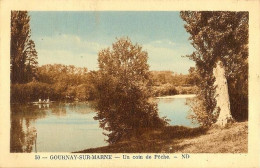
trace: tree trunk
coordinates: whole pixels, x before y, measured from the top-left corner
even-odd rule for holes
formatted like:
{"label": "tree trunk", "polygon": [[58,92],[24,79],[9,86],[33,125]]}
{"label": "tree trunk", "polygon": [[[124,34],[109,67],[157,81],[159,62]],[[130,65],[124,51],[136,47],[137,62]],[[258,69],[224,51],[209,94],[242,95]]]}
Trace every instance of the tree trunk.
{"label": "tree trunk", "polygon": [[227,81],[225,75],[225,70],[221,61],[218,61],[216,66],[217,67],[213,69],[213,73],[216,79],[215,81],[216,91],[216,107],[218,107],[220,109],[219,116],[216,123],[217,125],[224,126],[230,121],[232,121],[232,118],[230,108],[230,104],[228,90]]}

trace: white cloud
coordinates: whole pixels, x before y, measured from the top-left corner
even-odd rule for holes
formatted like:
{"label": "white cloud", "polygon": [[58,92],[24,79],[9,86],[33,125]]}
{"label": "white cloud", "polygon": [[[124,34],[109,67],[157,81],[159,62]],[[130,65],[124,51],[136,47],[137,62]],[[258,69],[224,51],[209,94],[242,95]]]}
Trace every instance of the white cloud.
{"label": "white cloud", "polygon": [[107,47],[107,46],[94,42],[87,41],[82,39],[78,36],[72,35],[68,35],[62,34],[62,35],[51,37],[40,37],[35,40],[36,46],[36,48],[38,52],[38,61],[40,65],[57,63],[69,65],[73,65],[81,67],[86,67],[91,70],[93,70],[97,69],[97,60],[98,56],[97,55],[100,50]]}
{"label": "white cloud", "polygon": [[[59,63],[60,64],[73,65],[81,67],[86,67],[90,70],[94,70],[98,69],[98,52],[102,49],[106,48],[112,44],[106,45],[91,41],[85,40],[78,36],[72,35],[67,35],[63,34],[58,36],[48,37],[47,36],[43,37],[36,38],[35,42],[38,53],[38,61],[40,65],[49,64]],[[186,45],[176,44],[172,41],[163,39],[161,40],[153,41],[143,45],[143,49],[147,51],[149,57],[148,61],[151,70],[171,70],[180,73],[187,73],[190,66],[194,66],[194,63],[187,58],[180,57],[189,54],[193,51],[192,47]]]}
{"label": "white cloud", "polygon": [[40,65],[49,64],[53,64],[55,63],[69,65],[74,65],[80,67],[86,67],[90,70],[92,70],[97,69],[98,65],[97,64],[97,55],[93,54],[83,53],[76,54],[70,51],[60,50],[48,50],[42,49],[44,50],[38,50],[38,60]]}
{"label": "white cloud", "polygon": [[153,45],[168,47],[174,47],[176,45],[173,41],[165,39],[161,40],[152,41],[148,44]]}
{"label": "white cloud", "polygon": [[194,66],[194,62],[185,57],[181,57],[192,53],[193,49],[191,46],[186,46],[179,44],[174,44],[173,41],[170,47],[169,45],[170,41],[166,41],[164,42],[160,41],[160,44],[158,41],[157,43],[153,42],[143,45],[143,49],[147,51],[149,57],[148,61],[151,70],[171,70],[175,72],[182,73],[188,73],[188,71],[189,67]]}

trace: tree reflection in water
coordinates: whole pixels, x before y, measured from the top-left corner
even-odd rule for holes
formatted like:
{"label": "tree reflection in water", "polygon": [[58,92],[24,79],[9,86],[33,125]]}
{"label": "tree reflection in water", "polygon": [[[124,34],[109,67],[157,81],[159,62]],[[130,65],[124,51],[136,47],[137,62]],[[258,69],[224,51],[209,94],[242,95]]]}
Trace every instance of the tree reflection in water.
{"label": "tree reflection in water", "polygon": [[[42,143],[40,139],[39,140],[40,134],[37,141],[37,132],[39,133],[38,127],[36,127],[39,120],[48,117],[53,116],[57,116],[58,118],[62,118],[66,116],[74,113],[83,114],[91,113],[94,111],[91,107],[90,102],[76,102],[78,103],[73,102],[69,103],[57,102],[59,103],[45,104],[39,104],[31,105],[33,104],[28,105],[22,104],[11,104],[11,114],[10,147],[10,152],[22,153],[23,152],[28,153],[32,152],[36,152],[35,145],[37,149],[37,144]],[[47,141],[43,143],[48,143]]]}
{"label": "tree reflection in water", "polygon": [[11,116],[10,145],[10,152],[20,153],[24,152],[28,153],[33,151],[36,139],[36,135],[37,129],[31,124],[34,123],[36,119],[43,118],[47,115],[46,114],[47,107],[43,108],[43,107],[36,106],[22,105],[12,105],[11,108]]}

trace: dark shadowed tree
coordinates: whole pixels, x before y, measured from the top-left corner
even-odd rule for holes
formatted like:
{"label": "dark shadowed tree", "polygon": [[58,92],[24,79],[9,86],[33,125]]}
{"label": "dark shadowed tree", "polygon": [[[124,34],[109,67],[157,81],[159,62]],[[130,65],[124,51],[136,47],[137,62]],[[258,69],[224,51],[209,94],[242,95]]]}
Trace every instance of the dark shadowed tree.
{"label": "dark shadowed tree", "polygon": [[151,101],[151,94],[150,87],[151,83],[149,69],[147,62],[148,56],[147,52],[143,51],[141,46],[137,44],[133,45],[131,41],[127,38],[120,38],[109,48],[101,50],[98,55],[99,71],[92,73],[92,78],[95,88],[95,93],[97,116],[94,118],[100,122],[100,127],[104,129],[108,138],[108,143],[115,143],[119,141],[123,138],[132,136],[137,137],[142,129],[153,128],[157,128],[162,126],[167,123],[158,117],[157,105]]}
{"label": "dark shadowed tree", "polygon": [[31,80],[35,76],[36,70],[38,64],[37,59],[37,53],[35,49],[35,45],[33,41],[29,38],[31,38],[31,32],[29,22],[30,22],[30,18],[27,11],[12,11],[11,14],[11,54],[10,52],[11,58],[11,82],[14,83],[25,83]]}
{"label": "dark shadowed tree", "polygon": [[27,79],[26,80],[27,82],[32,80],[37,75],[38,61],[37,62],[38,57],[37,52],[35,48],[35,44],[33,40],[29,40],[26,50],[25,49],[26,55],[26,59],[25,66],[26,64],[25,74]]}
{"label": "dark shadowed tree", "polygon": [[196,73],[196,68],[194,67],[190,67],[189,70],[189,74],[186,82],[191,85],[195,85],[199,82],[198,79],[199,78],[197,72]]}
{"label": "dark shadowed tree", "polygon": [[197,50],[187,57],[196,62],[196,67],[200,82],[198,84],[200,91],[198,97],[199,103],[195,103],[194,112],[200,114],[196,116],[206,125],[209,125],[215,122],[218,115],[216,107],[214,82],[215,80],[213,76],[213,69],[216,65],[217,60],[220,60],[224,65],[225,71],[225,75],[227,79],[230,99],[230,104],[232,116],[237,120],[242,120],[247,119],[248,113],[248,21],[249,17],[248,12],[218,12],[206,11],[200,12],[186,11],[180,13],[181,18],[186,22],[185,27],[186,31],[190,34],[191,45]]}

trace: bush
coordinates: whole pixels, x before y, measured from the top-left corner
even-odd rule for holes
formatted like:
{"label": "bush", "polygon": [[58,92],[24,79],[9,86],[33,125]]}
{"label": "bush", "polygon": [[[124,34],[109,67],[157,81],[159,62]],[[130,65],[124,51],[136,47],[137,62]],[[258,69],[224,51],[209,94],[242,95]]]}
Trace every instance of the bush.
{"label": "bush", "polygon": [[49,97],[52,97],[54,93],[52,88],[51,85],[39,82],[29,82],[31,83],[21,84],[15,84],[11,85],[11,101],[12,103],[16,102],[20,102],[37,101],[39,98],[44,99],[45,99]]}
{"label": "bush", "polygon": [[170,95],[174,95],[178,94],[178,92],[174,86],[170,84],[166,83],[168,84],[166,84],[159,86],[153,86],[153,95],[156,96],[163,96]]}

